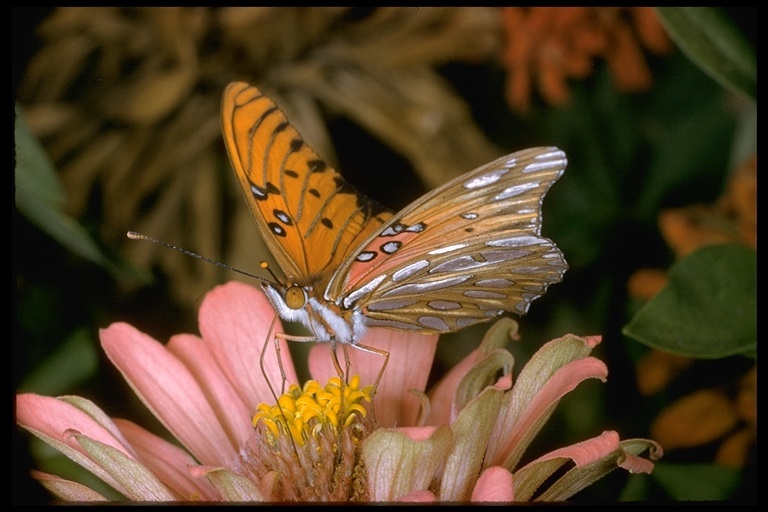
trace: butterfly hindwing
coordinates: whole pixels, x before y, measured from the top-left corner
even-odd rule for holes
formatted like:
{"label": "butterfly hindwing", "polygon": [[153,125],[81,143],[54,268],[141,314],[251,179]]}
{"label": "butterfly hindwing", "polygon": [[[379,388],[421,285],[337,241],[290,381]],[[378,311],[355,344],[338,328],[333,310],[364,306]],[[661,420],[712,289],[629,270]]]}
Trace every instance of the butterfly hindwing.
{"label": "butterfly hindwing", "polygon": [[490,319],[505,311],[525,314],[531,301],[543,294],[548,285],[560,281],[568,265],[553,242],[541,236],[541,206],[544,195],[564,171],[566,160],[564,153],[556,148],[533,148],[508,155],[457,178],[422,197],[389,220],[342,264],[331,280],[325,297],[345,308],[361,308],[368,324],[433,332],[445,332]]}
{"label": "butterfly hindwing", "polygon": [[289,279],[307,284],[313,281],[324,282],[351,250],[362,242],[392,215],[358,192],[348,184],[309,147],[274,102],[254,87],[242,82],[229,84],[223,96],[222,117],[224,138],[232,164],[259,230],[268,247]]}

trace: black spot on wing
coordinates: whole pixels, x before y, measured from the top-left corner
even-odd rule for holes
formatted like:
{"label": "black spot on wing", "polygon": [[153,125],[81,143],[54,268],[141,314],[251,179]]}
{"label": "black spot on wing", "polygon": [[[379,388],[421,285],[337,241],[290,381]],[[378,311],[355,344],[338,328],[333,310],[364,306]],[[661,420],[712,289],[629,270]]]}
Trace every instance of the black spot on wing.
{"label": "black spot on wing", "polygon": [[312,160],[307,163],[308,167],[310,168],[310,172],[315,173],[320,173],[325,172],[328,168],[326,163],[321,160]]}
{"label": "black spot on wing", "polygon": [[284,228],[279,224],[275,222],[267,223],[270,230],[273,234],[277,236],[284,237],[286,236],[286,232]]}
{"label": "black spot on wing", "polygon": [[293,222],[288,214],[283,211],[278,209],[273,209],[273,213],[278,220],[284,224],[289,226],[293,225]]}
{"label": "black spot on wing", "polygon": [[268,199],[269,194],[279,194],[280,190],[273,184],[267,181],[265,188],[251,182],[250,181],[250,189],[252,194],[255,199],[260,201]]}
{"label": "black spot on wing", "polygon": [[274,135],[283,131],[288,127],[290,126],[288,122],[286,121],[284,122],[283,122],[275,128]]}

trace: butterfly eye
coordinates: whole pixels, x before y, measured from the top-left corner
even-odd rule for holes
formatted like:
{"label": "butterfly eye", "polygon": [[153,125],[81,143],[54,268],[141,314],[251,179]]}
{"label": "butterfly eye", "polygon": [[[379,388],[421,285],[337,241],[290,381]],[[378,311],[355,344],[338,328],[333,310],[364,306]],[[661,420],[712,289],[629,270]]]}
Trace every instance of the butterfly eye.
{"label": "butterfly eye", "polygon": [[286,305],[293,310],[297,310],[302,308],[306,303],[307,299],[306,292],[297,284],[292,285],[286,290],[284,298]]}

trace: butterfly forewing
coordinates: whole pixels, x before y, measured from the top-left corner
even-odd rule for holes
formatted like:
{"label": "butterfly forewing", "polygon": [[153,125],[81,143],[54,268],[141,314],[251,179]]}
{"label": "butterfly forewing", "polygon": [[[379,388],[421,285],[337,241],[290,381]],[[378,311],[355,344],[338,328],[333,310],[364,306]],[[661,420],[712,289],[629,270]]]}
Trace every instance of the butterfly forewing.
{"label": "butterfly forewing", "polygon": [[447,332],[490,319],[505,311],[524,314],[532,300],[542,295],[549,284],[560,281],[568,265],[553,242],[540,236],[542,199],[548,190],[564,171],[566,160],[564,153],[556,148],[533,148],[505,156],[460,177],[427,194],[389,220],[342,264],[329,283],[326,298],[345,308],[361,308],[368,324],[433,332]]}
{"label": "butterfly forewing", "polygon": [[353,248],[358,246],[388,218],[391,214],[352,188],[306,144],[273,101],[252,86],[238,82],[228,85],[223,97],[222,116],[224,138],[232,164],[260,232],[271,252],[290,279],[305,284],[315,281],[323,284]]}

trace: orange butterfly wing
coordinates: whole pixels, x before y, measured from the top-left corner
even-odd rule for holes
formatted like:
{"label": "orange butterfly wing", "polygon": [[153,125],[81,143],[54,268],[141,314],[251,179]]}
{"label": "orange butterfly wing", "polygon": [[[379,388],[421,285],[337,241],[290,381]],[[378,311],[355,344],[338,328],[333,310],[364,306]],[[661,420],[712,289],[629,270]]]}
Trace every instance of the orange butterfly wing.
{"label": "orange butterfly wing", "polygon": [[391,213],[359,193],[342,179],[341,175],[325,163],[304,141],[279,108],[257,88],[243,82],[234,82],[225,89],[222,104],[222,119],[224,138],[231,162],[261,235],[288,278],[301,285],[324,284],[351,251],[366,239],[384,222],[391,217]]}

